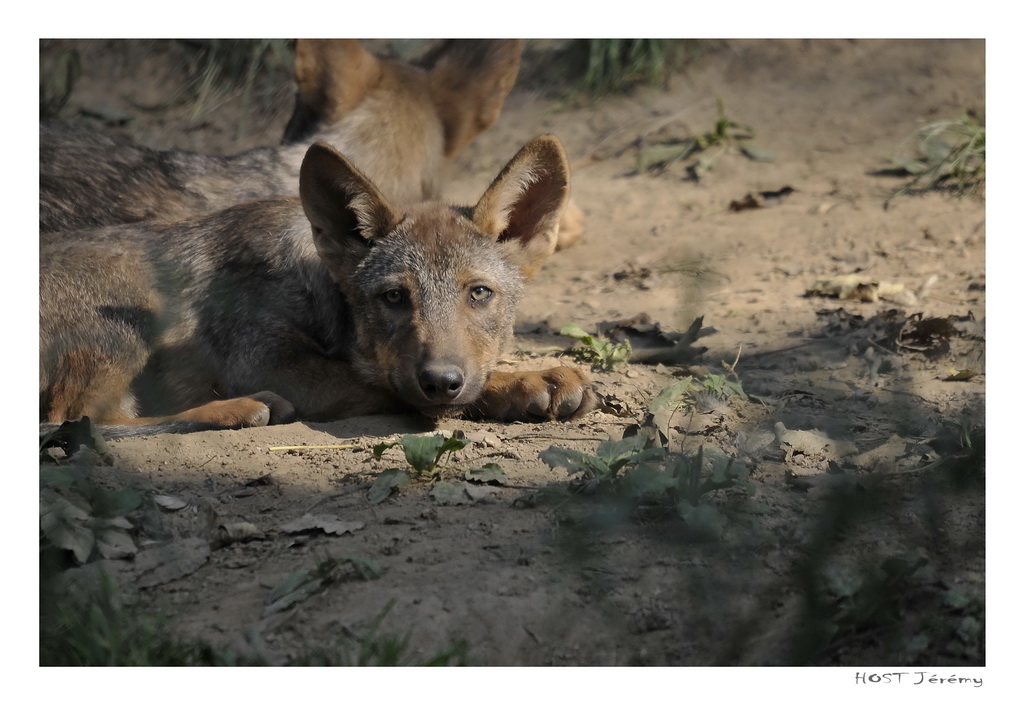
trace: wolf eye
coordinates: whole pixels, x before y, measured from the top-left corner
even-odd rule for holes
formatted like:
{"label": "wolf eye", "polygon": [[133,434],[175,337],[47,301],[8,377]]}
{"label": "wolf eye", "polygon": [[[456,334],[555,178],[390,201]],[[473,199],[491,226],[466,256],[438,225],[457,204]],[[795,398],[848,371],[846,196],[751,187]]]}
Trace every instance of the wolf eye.
{"label": "wolf eye", "polygon": [[394,306],[402,305],[406,301],[406,296],[404,291],[400,289],[392,289],[384,292],[381,296],[387,304]]}
{"label": "wolf eye", "polygon": [[479,303],[488,300],[493,294],[492,290],[483,286],[477,286],[470,289],[470,294],[469,294],[471,301]]}

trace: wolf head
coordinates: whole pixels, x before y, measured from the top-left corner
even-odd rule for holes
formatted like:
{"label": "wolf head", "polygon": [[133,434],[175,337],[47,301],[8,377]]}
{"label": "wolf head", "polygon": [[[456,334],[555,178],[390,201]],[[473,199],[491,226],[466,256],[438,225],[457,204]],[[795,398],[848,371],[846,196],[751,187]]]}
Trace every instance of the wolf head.
{"label": "wolf head", "polygon": [[525,284],[554,249],[560,216],[569,196],[569,167],[563,148],[554,136],[542,136],[525,145],[498,175],[474,207],[456,207],[434,202],[423,203],[398,211],[366,176],[330,146],[318,142],[308,150],[300,174],[300,195],[319,256],[349,302],[355,321],[354,364],[365,382],[388,391],[403,402],[435,417],[457,412],[475,401],[511,338],[516,309]]}
{"label": "wolf head", "polygon": [[319,140],[341,147],[348,158],[381,187],[392,201],[405,204],[438,197],[444,177],[445,164],[498,120],[504,100],[517,80],[523,40],[456,39],[443,41],[416,63],[377,57],[356,40],[323,40],[299,39],[295,51],[295,74],[297,89],[295,111],[284,133],[284,145]]}

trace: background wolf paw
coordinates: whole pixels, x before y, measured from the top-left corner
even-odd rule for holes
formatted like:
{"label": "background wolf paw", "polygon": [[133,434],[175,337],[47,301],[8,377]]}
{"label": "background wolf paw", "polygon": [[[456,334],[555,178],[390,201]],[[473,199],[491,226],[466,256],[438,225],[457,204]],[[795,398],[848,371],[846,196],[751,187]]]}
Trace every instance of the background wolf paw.
{"label": "background wolf paw", "polygon": [[581,418],[597,407],[598,399],[587,374],[574,368],[559,367],[540,371],[528,371],[511,373],[497,372],[491,375],[480,399],[473,408],[473,415],[507,421],[527,421],[542,418],[565,421]]}

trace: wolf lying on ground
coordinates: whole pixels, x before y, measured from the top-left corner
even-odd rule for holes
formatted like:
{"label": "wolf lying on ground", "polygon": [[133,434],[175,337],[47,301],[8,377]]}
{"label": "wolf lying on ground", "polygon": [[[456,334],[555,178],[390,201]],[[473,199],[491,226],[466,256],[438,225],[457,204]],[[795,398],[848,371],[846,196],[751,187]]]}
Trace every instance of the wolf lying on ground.
{"label": "wolf lying on ground", "polygon": [[422,66],[375,57],[356,40],[298,40],[296,48],[296,79],[300,90],[288,131],[308,130],[310,117],[315,109],[319,129],[300,144],[255,149],[227,158],[176,150],[157,151],[91,131],[48,123],[40,123],[40,230],[44,233],[152,220],[169,222],[216,211],[251,199],[295,195],[300,164],[311,142],[324,141],[340,151],[399,205],[439,197],[444,165],[476,137],[494,124],[519,72],[522,40],[447,40],[425,58]]}
{"label": "wolf lying on ground", "polygon": [[201,218],[172,224],[143,223],[48,236],[40,244],[40,413],[42,421],[57,422],[87,415],[98,423],[120,425],[113,435],[254,426],[295,420],[323,420],[414,409],[434,418],[459,414],[497,419],[575,419],[594,409],[597,399],[586,374],[570,367],[518,372],[494,371],[500,354],[511,338],[515,311],[526,277],[546,258],[568,195],[569,164],[557,138],[543,135],[524,146],[495,179],[474,207],[455,207],[432,201],[397,209],[368,178],[332,147],[319,142],[310,147],[300,169],[300,199],[268,199],[245,203]]}

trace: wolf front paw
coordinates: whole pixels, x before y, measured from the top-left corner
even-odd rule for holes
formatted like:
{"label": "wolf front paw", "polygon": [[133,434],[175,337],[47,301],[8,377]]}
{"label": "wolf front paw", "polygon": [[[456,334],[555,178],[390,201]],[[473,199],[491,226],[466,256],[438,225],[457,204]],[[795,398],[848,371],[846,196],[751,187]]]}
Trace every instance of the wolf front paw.
{"label": "wolf front paw", "polygon": [[597,407],[598,399],[592,388],[590,378],[583,372],[574,368],[560,367],[539,371],[509,372],[496,372],[491,375],[480,398],[470,411],[475,416],[510,421],[526,421],[540,419],[568,421],[581,418]]}
{"label": "wolf front paw", "polygon": [[211,425],[216,428],[233,429],[248,427],[254,427],[293,422],[296,417],[295,409],[288,401],[276,394],[267,390],[247,396],[211,402],[175,415],[175,420]]}

